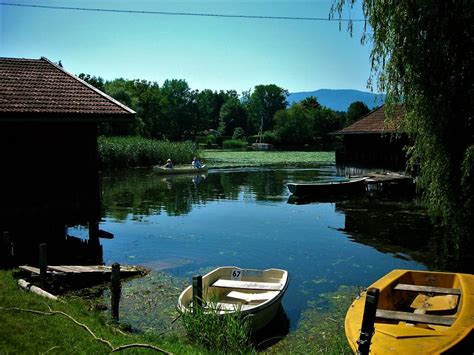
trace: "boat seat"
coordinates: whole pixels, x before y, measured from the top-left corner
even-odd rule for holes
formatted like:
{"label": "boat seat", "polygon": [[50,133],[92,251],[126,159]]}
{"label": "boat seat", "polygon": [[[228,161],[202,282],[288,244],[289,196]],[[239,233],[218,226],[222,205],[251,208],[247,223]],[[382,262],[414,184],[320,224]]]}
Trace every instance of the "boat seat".
{"label": "boat seat", "polygon": [[406,291],[417,292],[421,292],[437,294],[444,294],[461,295],[461,291],[460,289],[450,288],[436,287],[428,286],[423,286],[407,284],[397,284],[394,288],[394,290]]}
{"label": "boat seat", "polygon": [[279,283],[261,282],[247,281],[231,280],[221,279],[216,280],[211,286],[215,287],[226,288],[239,289],[260,290],[277,291],[281,291],[284,286]]}
{"label": "boat seat", "polygon": [[242,300],[248,303],[254,301],[265,301],[270,299],[274,297],[278,294],[278,291],[271,291],[260,293],[245,293],[236,291],[232,291],[227,294],[227,297],[233,298],[237,299]]}
{"label": "boat seat", "polygon": [[425,312],[431,312],[450,311],[456,309],[459,300],[459,296],[451,294],[437,295],[430,296],[419,293],[416,297],[411,304],[410,307],[414,309],[416,313]]}
{"label": "boat seat", "polygon": [[376,310],[376,318],[404,321],[419,323],[423,323],[440,325],[451,326],[454,322],[456,318],[454,317],[450,317],[435,315],[420,314],[414,313],[396,311],[384,310]]}

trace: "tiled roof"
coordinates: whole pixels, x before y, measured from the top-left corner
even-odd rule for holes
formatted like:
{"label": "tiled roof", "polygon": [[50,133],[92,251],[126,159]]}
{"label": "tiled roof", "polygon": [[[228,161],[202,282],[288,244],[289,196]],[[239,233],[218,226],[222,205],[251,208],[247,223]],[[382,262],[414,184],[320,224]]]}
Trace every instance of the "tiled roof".
{"label": "tiled roof", "polygon": [[400,106],[396,107],[395,118],[391,120],[386,120],[384,109],[384,105],[367,114],[357,121],[351,125],[341,130],[334,133],[335,134],[372,134],[393,133],[400,127],[401,119],[403,114]]}
{"label": "tiled roof", "polygon": [[0,58],[0,113],[23,114],[29,114],[29,116],[47,116],[47,114],[76,117],[98,120],[102,117],[118,119],[129,119],[133,116],[134,111],[51,62],[47,58],[35,59]]}

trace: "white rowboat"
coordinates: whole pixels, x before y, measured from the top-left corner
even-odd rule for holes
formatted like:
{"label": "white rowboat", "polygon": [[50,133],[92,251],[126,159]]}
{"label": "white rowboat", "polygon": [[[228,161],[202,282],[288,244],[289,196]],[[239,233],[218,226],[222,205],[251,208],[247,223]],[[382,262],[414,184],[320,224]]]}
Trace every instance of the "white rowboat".
{"label": "white rowboat", "polygon": [[[269,269],[265,270],[243,269],[234,266],[218,267],[202,277],[203,301],[204,307],[216,309],[221,314],[231,313],[240,310],[242,315],[250,315],[251,322],[253,331],[259,330],[269,323],[276,315],[280,306],[282,298],[288,286],[288,271],[279,269]],[[192,308],[193,292],[192,286],[188,286],[180,295],[178,301],[178,306],[181,311],[190,311]]]}

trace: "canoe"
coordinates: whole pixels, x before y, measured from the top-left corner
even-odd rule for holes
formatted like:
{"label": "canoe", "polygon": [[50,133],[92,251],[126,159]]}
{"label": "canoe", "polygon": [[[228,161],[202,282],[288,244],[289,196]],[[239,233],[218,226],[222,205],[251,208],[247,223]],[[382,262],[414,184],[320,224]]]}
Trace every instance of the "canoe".
{"label": "canoe", "polygon": [[341,195],[346,194],[361,192],[365,191],[365,182],[366,178],[364,176],[363,178],[351,179],[344,181],[321,182],[319,183],[287,183],[287,187],[292,194],[302,196],[306,196],[310,195],[315,196]]}
{"label": "canoe", "polygon": [[[235,312],[239,310],[243,316],[250,315],[252,332],[263,328],[274,318],[278,311],[289,281],[287,270],[275,269],[258,270],[252,269],[243,269],[233,266],[226,266],[215,269],[202,277],[203,303],[204,307],[219,312],[220,315]],[[193,289],[190,285],[180,295],[178,301],[178,307],[182,312],[192,310]]]}
{"label": "canoe", "polygon": [[[394,270],[369,286],[379,290],[379,295],[374,326],[375,330],[370,345],[370,353],[375,354],[439,354],[449,350],[457,353],[468,342],[472,341],[474,326],[474,275],[464,274],[406,270]],[[355,300],[350,307],[345,318],[345,331],[349,344],[353,351],[357,352],[367,292],[364,292],[361,297]]]}
{"label": "canoe", "polygon": [[208,171],[208,166],[204,165],[200,168],[186,167],[182,167],[178,166],[171,169],[162,167],[157,165],[153,167],[153,172],[159,174],[199,174],[204,173]]}

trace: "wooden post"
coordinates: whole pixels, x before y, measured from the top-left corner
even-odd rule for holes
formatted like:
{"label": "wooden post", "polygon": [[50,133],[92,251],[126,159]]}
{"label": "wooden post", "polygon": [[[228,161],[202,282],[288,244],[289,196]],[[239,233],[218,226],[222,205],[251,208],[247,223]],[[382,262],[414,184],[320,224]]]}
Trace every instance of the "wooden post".
{"label": "wooden post", "polygon": [[374,326],[379,296],[380,291],[376,288],[369,288],[366,293],[366,297],[360,335],[358,342],[357,340],[358,346],[359,344],[357,354],[368,355],[369,353],[371,341],[375,329]]}
{"label": "wooden post", "polygon": [[111,281],[111,314],[114,321],[119,321],[119,307],[121,292],[120,266],[121,265],[117,263],[112,264]]}
{"label": "wooden post", "polygon": [[202,276],[195,276],[194,275],[192,284],[193,290],[193,313],[197,313],[198,309],[202,307]]}
{"label": "wooden post", "polygon": [[40,279],[40,285],[42,289],[45,289],[47,285],[47,244],[43,243],[39,245],[39,259]]}

